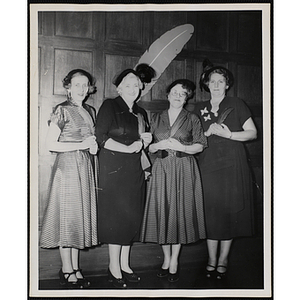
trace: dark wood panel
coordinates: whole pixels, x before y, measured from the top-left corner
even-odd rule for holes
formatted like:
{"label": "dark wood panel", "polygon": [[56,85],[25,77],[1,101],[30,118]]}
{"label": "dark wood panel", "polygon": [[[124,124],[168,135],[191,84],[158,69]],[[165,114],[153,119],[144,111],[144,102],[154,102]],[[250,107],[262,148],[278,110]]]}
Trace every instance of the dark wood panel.
{"label": "dark wood panel", "polygon": [[228,51],[228,14],[223,12],[201,12],[197,14],[197,23],[194,34],[196,37],[196,50],[205,50],[220,51],[224,52]]}
{"label": "dark wood panel", "polygon": [[56,12],[55,27],[55,35],[58,36],[70,37],[94,39],[93,32],[93,13],[89,12]]}
{"label": "dark wood panel", "polygon": [[54,34],[55,15],[55,13],[53,12],[42,12],[42,35],[45,36],[53,36]]}
{"label": "dark wood panel", "polygon": [[186,12],[155,12],[154,17],[154,22],[153,27],[154,25],[153,36],[153,42],[161,36],[161,35],[177,26],[182,25],[188,23],[187,21],[187,17]]}
{"label": "dark wood panel", "polygon": [[106,15],[106,28],[105,41],[117,41],[130,42],[140,44],[142,44],[142,21],[141,14],[137,12],[108,12]]}
{"label": "dark wood panel", "polygon": [[62,95],[66,94],[65,88],[62,86],[62,82],[63,78],[67,75],[67,73],[73,69],[81,68],[93,74],[93,53],[89,51],[81,51],[71,50],[59,49],[55,49],[54,52],[54,95]]}
{"label": "dark wood panel", "polygon": [[262,79],[261,68],[255,66],[239,65],[237,67],[237,74],[235,77],[235,84],[237,91],[237,96],[244,100],[249,105],[254,105],[254,104],[258,105],[262,103]]}
{"label": "dark wood panel", "polygon": [[43,16],[42,12],[38,12],[38,33],[39,35],[42,34],[42,24]]}
{"label": "dark wood panel", "polygon": [[237,28],[238,42],[238,52],[252,53],[260,55],[261,51],[262,43],[262,19],[261,12],[256,12],[254,11],[246,13],[244,12],[238,14],[238,24]]}

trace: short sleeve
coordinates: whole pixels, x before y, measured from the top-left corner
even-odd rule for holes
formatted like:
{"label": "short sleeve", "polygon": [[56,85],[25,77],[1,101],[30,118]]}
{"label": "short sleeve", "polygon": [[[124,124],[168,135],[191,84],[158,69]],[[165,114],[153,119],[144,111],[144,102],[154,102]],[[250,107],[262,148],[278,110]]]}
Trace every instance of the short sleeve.
{"label": "short sleeve", "polygon": [[48,122],[49,126],[51,122],[55,124],[62,130],[64,127],[66,122],[66,118],[63,107],[62,106],[58,106],[54,108],[53,112],[50,116],[50,120]]}
{"label": "short sleeve", "polygon": [[238,112],[239,119],[241,126],[251,117],[251,112],[250,110],[244,101],[240,99],[235,100],[237,101],[236,105]]}
{"label": "short sleeve", "polygon": [[204,130],[202,126],[200,118],[195,114],[190,114],[190,116],[192,123],[192,129],[193,139],[193,143],[199,143],[204,146],[205,149],[208,145],[207,144],[207,139],[205,135],[204,134]]}

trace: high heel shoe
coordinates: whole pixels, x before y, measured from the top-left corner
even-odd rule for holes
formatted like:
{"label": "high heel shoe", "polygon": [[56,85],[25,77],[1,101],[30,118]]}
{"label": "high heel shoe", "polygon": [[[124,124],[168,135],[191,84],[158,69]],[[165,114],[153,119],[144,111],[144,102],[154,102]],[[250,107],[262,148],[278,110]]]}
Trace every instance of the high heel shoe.
{"label": "high heel shoe", "polygon": [[126,288],[127,286],[125,282],[124,278],[115,278],[112,274],[109,268],[108,269],[108,281],[113,283],[114,286],[118,288]]}
{"label": "high heel shoe", "polygon": [[168,281],[174,283],[172,282],[177,282],[179,279],[179,267],[178,265],[176,273],[170,273],[169,271],[168,280]]}
{"label": "high heel shoe", "polygon": [[122,270],[121,271],[122,274],[128,282],[133,282],[131,283],[139,282],[141,279],[137,274],[133,272],[134,273],[128,273]]}
{"label": "high heel shoe", "polygon": [[[68,273],[64,273],[63,274],[62,269],[60,269],[59,274],[60,281],[60,285],[65,286],[69,288],[83,288],[83,287],[78,281],[78,280],[74,282],[68,281],[69,277],[74,274],[75,276],[75,271]],[[64,276],[67,275],[67,277]]]}
{"label": "high heel shoe", "polygon": [[[214,274],[216,269],[216,266],[215,266],[208,264],[207,263],[206,270],[206,276],[207,278],[211,278]],[[213,270],[208,270],[207,267],[213,268],[211,269]]]}
{"label": "high heel shoe", "polygon": [[[219,265],[217,267],[217,272],[216,270],[217,275],[216,278],[220,280],[225,278],[227,270],[227,266]],[[218,268],[225,268],[225,272],[220,272],[219,273]]]}
{"label": "high heel shoe", "polygon": [[83,278],[79,278],[77,277],[79,284],[80,284],[85,288],[89,287],[91,285],[90,281],[86,278],[84,276],[82,272],[82,269],[77,269],[75,270],[74,271],[76,276],[77,271],[78,272],[80,272]]}
{"label": "high heel shoe", "polygon": [[158,270],[157,275],[157,276],[161,278],[167,276],[169,273],[169,269],[163,269],[162,267]]}

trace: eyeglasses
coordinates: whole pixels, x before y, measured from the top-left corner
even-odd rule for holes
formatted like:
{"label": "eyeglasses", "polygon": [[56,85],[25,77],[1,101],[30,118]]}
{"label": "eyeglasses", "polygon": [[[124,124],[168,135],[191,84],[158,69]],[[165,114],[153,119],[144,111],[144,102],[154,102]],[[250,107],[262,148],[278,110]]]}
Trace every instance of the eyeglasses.
{"label": "eyeglasses", "polygon": [[177,90],[173,90],[169,93],[173,96],[183,98],[187,97],[187,93],[183,92],[184,93],[178,93]]}

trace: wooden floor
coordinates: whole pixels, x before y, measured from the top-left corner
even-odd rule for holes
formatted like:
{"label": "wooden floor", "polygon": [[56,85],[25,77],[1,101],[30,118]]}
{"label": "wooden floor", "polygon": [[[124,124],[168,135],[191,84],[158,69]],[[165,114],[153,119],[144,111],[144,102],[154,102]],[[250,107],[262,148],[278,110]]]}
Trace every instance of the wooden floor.
{"label": "wooden floor", "polygon": [[[141,276],[141,282],[137,284],[130,284],[127,289],[237,289],[263,289],[263,240],[261,236],[257,236],[250,238],[240,238],[235,240],[232,246],[228,271],[227,276],[225,280],[207,279],[204,272],[207,260],[207,250],[205,241],[201,241],[195,244],[187,245],[183,246],[180,255],[180,278],[178,282],[170,284],[166,278],[157,278],[156,273],[157,269],[162,265],[163,255],[160,245],[137,243],[132,247],[131,256],[131,266],[133,270]],[[81,251],[81,266],[85,275],[92,283],[90,289],[96,290],[103,289],[113,289],[112,284],[107,281],[108,253],[108,249],[106,245],[102,245],[85,251]],[[39,290],[51,290],[62,289],[59,285],[58,274],[61,264],[58,249],[48,250],[44,249],[40,249],[39,258]]]}

